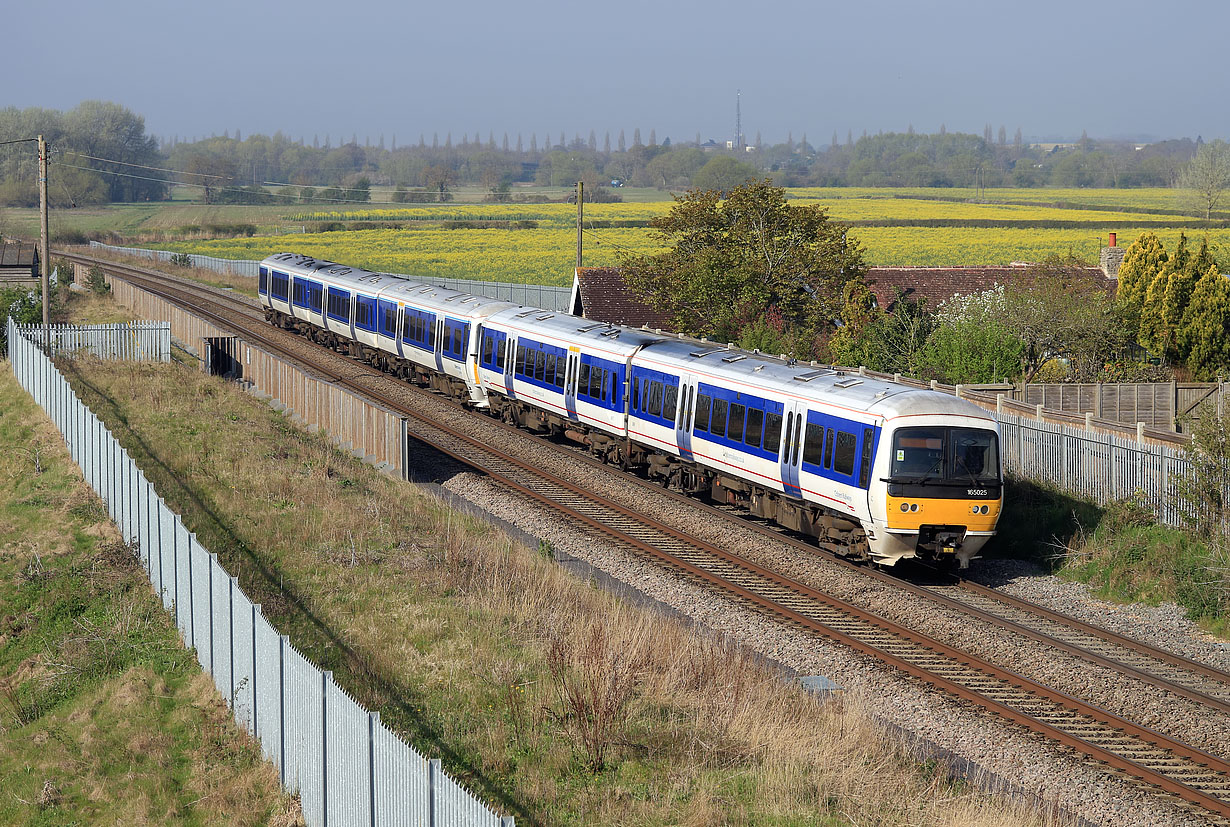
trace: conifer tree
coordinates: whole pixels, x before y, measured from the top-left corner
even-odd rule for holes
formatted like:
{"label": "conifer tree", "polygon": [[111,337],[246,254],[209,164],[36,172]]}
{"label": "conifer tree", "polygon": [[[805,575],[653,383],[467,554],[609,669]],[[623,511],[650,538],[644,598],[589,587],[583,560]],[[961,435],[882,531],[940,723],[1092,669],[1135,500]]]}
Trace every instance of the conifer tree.
{"label": "conifer tree", "polygon": [[1134,339],[1140,333],[1141,315],[1147,289],[1168,260],[1163,244],[1155,233],[1147,232],[1141,234],[1128,249],[1118,272],[1118,284],[1116,300],[1121,309],[1129,332]]}
{"label": "conifer tree", "polygon": [[1167,333],[1163,313],[1166,289],[1170,273],[1169,264],[1153,278],[1147,287],[1139,319],[1138,343],[1151,353],[1160,357],[1165,355],[1167,342]]}
{"label": "conifer tree", "polygon": [[1226,335],[1230,326],[1230,280],[1220,274],[1217,265],[1212,265],[1207,269],[1196,284],[1179,335],[1181,347],[1188,352],[1186,365],[1194,376],[1203,380],[1212,380],[1230,373],[1230,338]]}

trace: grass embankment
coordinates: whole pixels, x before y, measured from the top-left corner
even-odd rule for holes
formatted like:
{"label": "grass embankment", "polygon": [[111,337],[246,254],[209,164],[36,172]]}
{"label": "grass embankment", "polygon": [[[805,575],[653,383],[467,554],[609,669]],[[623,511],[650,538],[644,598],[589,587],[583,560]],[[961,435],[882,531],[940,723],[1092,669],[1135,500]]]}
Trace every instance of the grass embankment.
{"label": "grass embankment", "polygon": [[276,772],[261,760],[258,746],[235,727],[210,678],[202,673],[154,596],[139,563],[73,465],[57,431],[14,380],[7,361],[0,364],[0,544],[0,800],[0,823],[40,825],[83,824],[294,824],[297,807],[280,793]]}
{"label": "grass embankment", "polygon": [[951,784],[933,769],[921,768],[859,710],[856,698],[828,705],[784,682],[742,651],[623,604],[569,577],[536,552],[337,451],[321,435],[309,435],[234,386],[181,367],[81,363],[74,381],[206,545],[215,552],[275,624],[354,695],[427,754],[443,756],[447,767],[494,806],[528,824],[1037,824],[1044,820]]}
{"label": "grass embankment", "polygon": [[1159,525],[1146,508],[1125,500],[1102,508],[1070,497],[1054,489],[1016,480],[1009,485],[994,552],[999,556],[1031,557],[1063,578],[1087,584],[1095,596],[1117,602],[1176,603],[1187,611],[1189,617],[1210,633],[1230,638],[1230,584],[1227,580],[1228,561],[1221,560],[1193,531]]}

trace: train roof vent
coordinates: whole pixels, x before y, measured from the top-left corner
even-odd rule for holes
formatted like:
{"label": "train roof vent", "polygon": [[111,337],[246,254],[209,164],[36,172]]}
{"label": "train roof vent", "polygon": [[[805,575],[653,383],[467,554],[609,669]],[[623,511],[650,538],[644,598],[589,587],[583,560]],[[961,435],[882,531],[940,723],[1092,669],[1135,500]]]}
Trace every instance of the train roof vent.
{"label": "train roof vent", "polygon": [[466,304],[474,302],[478,300],[478,297],[474,296],[470,296],[462,300],[460,304]]}
{"label": "train roof vent", "polygon": [[734,363],[743,360],[747,358],[746,354],[736,354],[729,356],[722,359],[723,363]]}
{"label": "train roof vent", "polygon": [[689,356],[696,358],[701,358],[714,353],[725,352],[729,348],[721,347],[715,347],[707,350],[690,352]]}
{"label": "train roof vent", "polygon": [[434,286],[429,285],[419,289],[418,293],[427,293],[435,290]]}
{"label": "train roof vent", "polygon": [[862,383],[864,380],[856,378],[847,378],[836,382],[834,382],[834,387],[841,388],[848,388]]}
{"label": "train roof vent", "polygon": [[577,332],[586,333],[604,327],[608,326],[607,323],[601,322],[577,328]]}
{"label": "train roof vent", "polygon": [[796,381],[809,382],[816,378],[823,376],[835,374],[835,372],[830,369],[826,368],[824,369],[816,370],[794,376],[793,379]]}
{"label": "train roof vent", "polygon": [[523,318],[532,314],[539,311],[536,309],[530,309],[515,315],[515,318]]}
{"label": "train roof vent", "polygon": [[554,317],[555,313],[544,313],[544,314],[537,316],[537,320],[542,321],[549,319]]}
{"label": "train roof vent", "polygon": [[606,331],[604,331],[598,335],[610,338],[618,338],[622,331],[618,328],[614,328]]}

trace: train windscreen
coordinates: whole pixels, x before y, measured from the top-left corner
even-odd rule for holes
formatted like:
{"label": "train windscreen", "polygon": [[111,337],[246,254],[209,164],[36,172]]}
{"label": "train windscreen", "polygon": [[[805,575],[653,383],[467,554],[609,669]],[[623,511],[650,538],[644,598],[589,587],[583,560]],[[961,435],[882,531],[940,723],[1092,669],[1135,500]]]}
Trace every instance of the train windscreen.
{"label": "train windscreen", "polygon": [[982,429],[937,427],[900,428],[894,435],[892,450],[891,476],[893,480],[904,482],[944,481],[969,482],[998,482],[999,466],[997,435],[992,431]]}

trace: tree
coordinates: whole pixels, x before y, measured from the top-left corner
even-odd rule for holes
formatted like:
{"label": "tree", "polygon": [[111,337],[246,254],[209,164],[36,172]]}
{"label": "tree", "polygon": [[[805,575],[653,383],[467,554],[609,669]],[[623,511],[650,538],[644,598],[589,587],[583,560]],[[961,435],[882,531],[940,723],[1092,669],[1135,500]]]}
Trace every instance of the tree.
{"label": "tree", "polygon": [[814,350],[815,337],[830,330],[837,313],[841,285],[866,273],[860,245],[848,235],[847,226],[829,221],[826,211],[817,205],[794,206],[786,202],[785,190],[765,181],[750,181],[730,191],[725,200],[718,190],[693,190],[677,197],[669,214],[652,219],[651,226],[666,252],[654,256],[620,254],[619,263],[631,291],[670,315],[676,330],[734,341],[745,326],[771,313],[800,345],[800,356]]}
{"label": "tree", "polygon": [[1203,209],[1206,221],[1219,204],[1227,189],[1230,189],[1230,145],[1219,139],[1202,145],[1197,152],[1195,157],[1180,173],[1178,183],[1179,188],[1189,191],[1189,196],[1196,207]]}
{"label": "tree", "polygon": [[1135,338],[1139,335],[1140,321],[1147,290],[1168,260],[1168,256],[1162,243],[1155,233],[1145,231],[1129,246],[1118,272],[1118,284],[1116,300],[1130,335]]}
{"label": "tree", "polygon": [[758,175],[756,168],[747,163],[722,155],[713,158],[697,171],[693,179],[693,185],[699,190],[714,190],[724,194],[728,193],[747,182],[754,180]]}
{"label": "tree", "polygon": [[1186,366],[1197,378],[1210,381],[1230,374],[1230,338],[1226,335],[1230,327],[1230,280],[1221,275],[1217,266],[1212,264],[1204,273],[1196,284],[1181,327],[1178,334],[1181,348],[1187,352]]}
{"label": "tree", "polygon": [[183,167],[189,181],[202,187],[204,203],[211,204],[216,202],[220,190],[232,185],[236,172],[233,161],[208,152],[196,151],[187,157]]}
{"label": "tree", "polygon": [[967,295],[956,295],[944,301],[937,309],[935,327],[928,339],[920,360],[923,374],[949,384],[986,383],[1016,375],[1020,369],[1023,344],[1012,332],[1007,321],[1007,303],[1004,286],[998,285],[990,289]]}
{"label": "tree", "polygon": [[1032,381],[1040,368],[1052,359],[1067,359],[1074,378],[1096,375],[1108,357],[1121,351],[1127,343],[1122,323],[1100,273],[1095,276],[1084,262],[1071,256],[1051,256],[1042,262],[1031,266],[1019,277],[1005,286],[1005,317],[1009,331],[1022,342],[1021,371],[1026,382]]}
{"label": "tree", "polygon": [[446,164],[429,165],[423,170],[422,177],[423,186],[430,190],[435,190],[438,194],[439,202],[443,203],[449,199],[448,189],[455,180],[456,176],[455,170]]}

